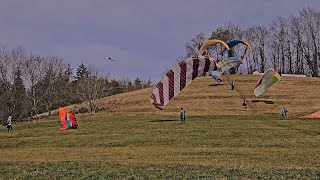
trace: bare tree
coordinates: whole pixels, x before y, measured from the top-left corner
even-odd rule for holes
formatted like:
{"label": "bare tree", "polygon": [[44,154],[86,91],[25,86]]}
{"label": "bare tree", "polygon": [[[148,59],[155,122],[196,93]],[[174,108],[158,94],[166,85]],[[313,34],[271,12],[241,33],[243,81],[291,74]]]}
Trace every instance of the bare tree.
{"label": "bare tree", "polygon": [[83,102],[87,103],[91,113],[95,113],[98,107],[97,104],[97,100],[102,97],[107,87],[106,79],[104,75],[99,70],[92,68],[88,68],[88,73],[78,81],[76,83],[76,93]]}
{"label": "bare tree", "polygon": [[61,91],[59,90],[64,89],[60,86],[69,86],[66,84],[62,84],[58,82],[60,82],[67,67],[66,65],[62,63],[62,59],[54,56],[55,57],[49,57],[48,62],[46,62],[46,70],[45,75],[41,81],[39,85],[42,86],[41,90],[41,94],[40,96],[44,98],[38,100],[43,101],[43,103],[46,107],[46,109],[48,112],[48,116],[52,115],[51,114],[53,103],[60,99]]}
{"label": "bare tree", "polygon": [[253,41],[251,41],[252,46],[256,48],[255,49],[253,52],[252,59],[253,57],[253,62],[255,65],[256,69],[258,69],[261,71],[259,72],[264,72],[265,69],[267,65],[266,56],[266,49],[268,33],[267,28],[264,26],[256,26],[251,29],[251,30],[253,34]]}
{"label": "bare tree", "polygon": [[44,66],[43,59],[40,57],[36,57],[32,55],[31,55],[24,61],[23,66],[23,75],[26,83],[26,87],[28,91],[27,96],[29,107],[30,113],[30,117],[33,118],[34,114],[35,114],[37,118],[37,108],[39,100],[40,97],[37,94],[37,88],[36,86],[44,76]]}
{"label": "bare tree", "polygon": [[227,41],[231,39],[242,39],[244,36],[244,32],[240,26],[232,23],[231,22],[227,23],[224,27],[225,33],[226,31],[225,35],[226,37],[225,41]]}
{"label": "bare tree", "polygon": [[16,93],[14,84],[15,76],[16,71],[19,69],[21,63],[20,63],[22,58],[23,59],[25,55],[24,50],[20,47],[11,51],[7,51],[4,47],[0,50],[0,82],[1,86],[0,95],[0,109],[1,107],[0,114],[3,116],[7,116],[12,114],[16,106],[17,102],[15,93]]}
{"label": "bare tree", "polygon": [[302,19],[303,26],[306,33],[305,38],[306,40],[304,48],[305,56],[310,72],[313,77],[318,77],[319,75],[319,67],[318,63],[319,59],[320,43],[320,16],[318,12],[317,12],[313,9],[309,7],[306,8],[305,8],[301,11],[300,15]]}
{"label": "bare tree", "polygon": [[191,41],[192,42],[188,42],[185,44],[186,48],[186,58],[191,57],[197,56],[198,52],[199,45],[203,43],[206,39],[204,33],[200,33],[196,35]]}
{"label": "bare tree", "polygon": [[43,86],[43,81],[46,74],[46,67],[51,67],[45,62],[45,58],[38,56],[30,55],[23,63],[23,74],[26,85],[27,91],[27,98],[29,106],[30,113],[30,117],[33,118],[34,116],[37,117],[38,113],[39,104],[42,100],[48,93],[50,89],[51,85],[45,86]]}

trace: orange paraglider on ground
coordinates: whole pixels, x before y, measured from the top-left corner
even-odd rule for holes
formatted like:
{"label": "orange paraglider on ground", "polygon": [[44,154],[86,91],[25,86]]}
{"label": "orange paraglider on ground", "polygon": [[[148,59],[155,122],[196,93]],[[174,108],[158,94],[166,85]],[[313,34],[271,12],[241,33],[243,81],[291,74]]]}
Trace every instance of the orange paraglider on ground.
{"label": "orange paraglider on ground", "polygon": [[76,119],[75,114],[69,111],[65,108],[60,108],[59,111],[59,117],[63,126],[64,127],[59,129],[61,130],[76,129],[77,129],[78,125],[78,123]]}
{"label": "orange paraglider on ground", "polygon": [[310,114],[308,114],[300,118],[314,119],[320,119],[320,111]]}

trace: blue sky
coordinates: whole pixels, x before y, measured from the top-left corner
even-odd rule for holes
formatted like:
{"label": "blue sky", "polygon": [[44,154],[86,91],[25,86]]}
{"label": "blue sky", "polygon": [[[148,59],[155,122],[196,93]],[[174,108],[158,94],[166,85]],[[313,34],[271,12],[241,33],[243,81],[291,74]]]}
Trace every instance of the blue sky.
{"label": "blue sky", "polygon": [[[245,27],[256,25],[268,25],[279,16],[287,17],[291,15],[297,15],[302,8],[308,5],[320,11],[320,0],[314,0],[196,0],[77,0],[0,0],[0,44],[10,48],[21,46],[29,52],[43,56],[58,56],[62,57],[75,68],[82,62],[89,66],[94,66],[116,78],[137,77],[146,79],[150,77],[152,81],[157,81],[167,68],[173,65],[177,59],[185,55],[185,43],[190,40],[198,33],[203,32],[208,35],[216,28],[230,22]],[[116,58],[117,62],[105,61],[107,57]]]}

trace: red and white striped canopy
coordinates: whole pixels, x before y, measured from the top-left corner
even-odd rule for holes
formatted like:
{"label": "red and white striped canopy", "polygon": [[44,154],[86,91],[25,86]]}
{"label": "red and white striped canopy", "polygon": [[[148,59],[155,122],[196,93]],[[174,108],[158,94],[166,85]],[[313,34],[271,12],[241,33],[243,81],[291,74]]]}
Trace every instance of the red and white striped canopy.
{"label": "red and white striped canopy", "polygon": [[152,104],[158,109],[163,110],[166,105],[183,89],[188,85],[197,77],[201,75],[205,75],[206,73],[217,69],[217,67],[214,59],[210,57],[200,56],[199,57],[189,58],[180,62],[172,67],[162,78],[155,87],[153,91],[150,99]]}

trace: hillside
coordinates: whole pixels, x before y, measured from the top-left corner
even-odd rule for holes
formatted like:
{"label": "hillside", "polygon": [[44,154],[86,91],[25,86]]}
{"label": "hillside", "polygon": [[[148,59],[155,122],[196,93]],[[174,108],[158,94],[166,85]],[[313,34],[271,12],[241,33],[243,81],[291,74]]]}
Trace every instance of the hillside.
{"label": "hillside", "polygon": [[[148,114],[171,115],[176,115],[180,107],[186,107],[188,115],[225,115],[232,114],[237,115],[262,114],[279,114],[284,106],[288,107],[290,115],[299,116],[316,111],[320,110],[320,95],[318,91],[320,84],[320,78],[305,78],[285,77],[270,88],[258,98],[254,96],[253,91],[255,85],[260,76],[252,75],[223,75],[224,84],[215,86],[212,77],[201,77],[196,79],[168,104],[163,112],[158,110],[152,106],[149,100],[152,88],[126,93],[104,98],[99,101],[99,106],[106,109],[106,113],[121,114],[125,112],[131,114]],[[245,96],[248,102],[248,109],[242,108],[242,101]],[[235,83],[235,90],[231,92],[229,83],[233,80]]]}
{"label": "hillside", "polygon": [[[0,133],[0,179],[155,179],[319,179],[320,166],[320,132],[319,127],[320,121],[310,120],[304,120],[293,118],[320,109],[318,101],[319,97],[317,87],[320,83],[320,78],[284,78],[259,98],[253,97],[253,88],[259,76],[247,75],[223,76],[225,81],[233,79],[236,83],[236,91],[231,91],[229,85],[209,86],[213,83],[211,78],[206,77],[198,79],[189,86],[170,103],[164,111],[159,111],[150,104],[149,97],[152,89],[146,89],[108,97],[101,99],[100,106],[106,110],[98,114],[78,116],[79,126],[77,130],[59,131],[61,124],[57,117],[53,120],[31,121],[13,124],[13,134],[8,134],[4,126]],[[177,114],[182,103],[187,109],[187,117],[186,124],[180,125]],[[289,107],[289,120],[280,120],[278,114],[284,104]],[[242,99],[245,95],[249,101],[249,109],[242,109]],[[251,100],[271,101],[275,104],[255,103]],[[224,114],[235,114],[229,116]]]}

